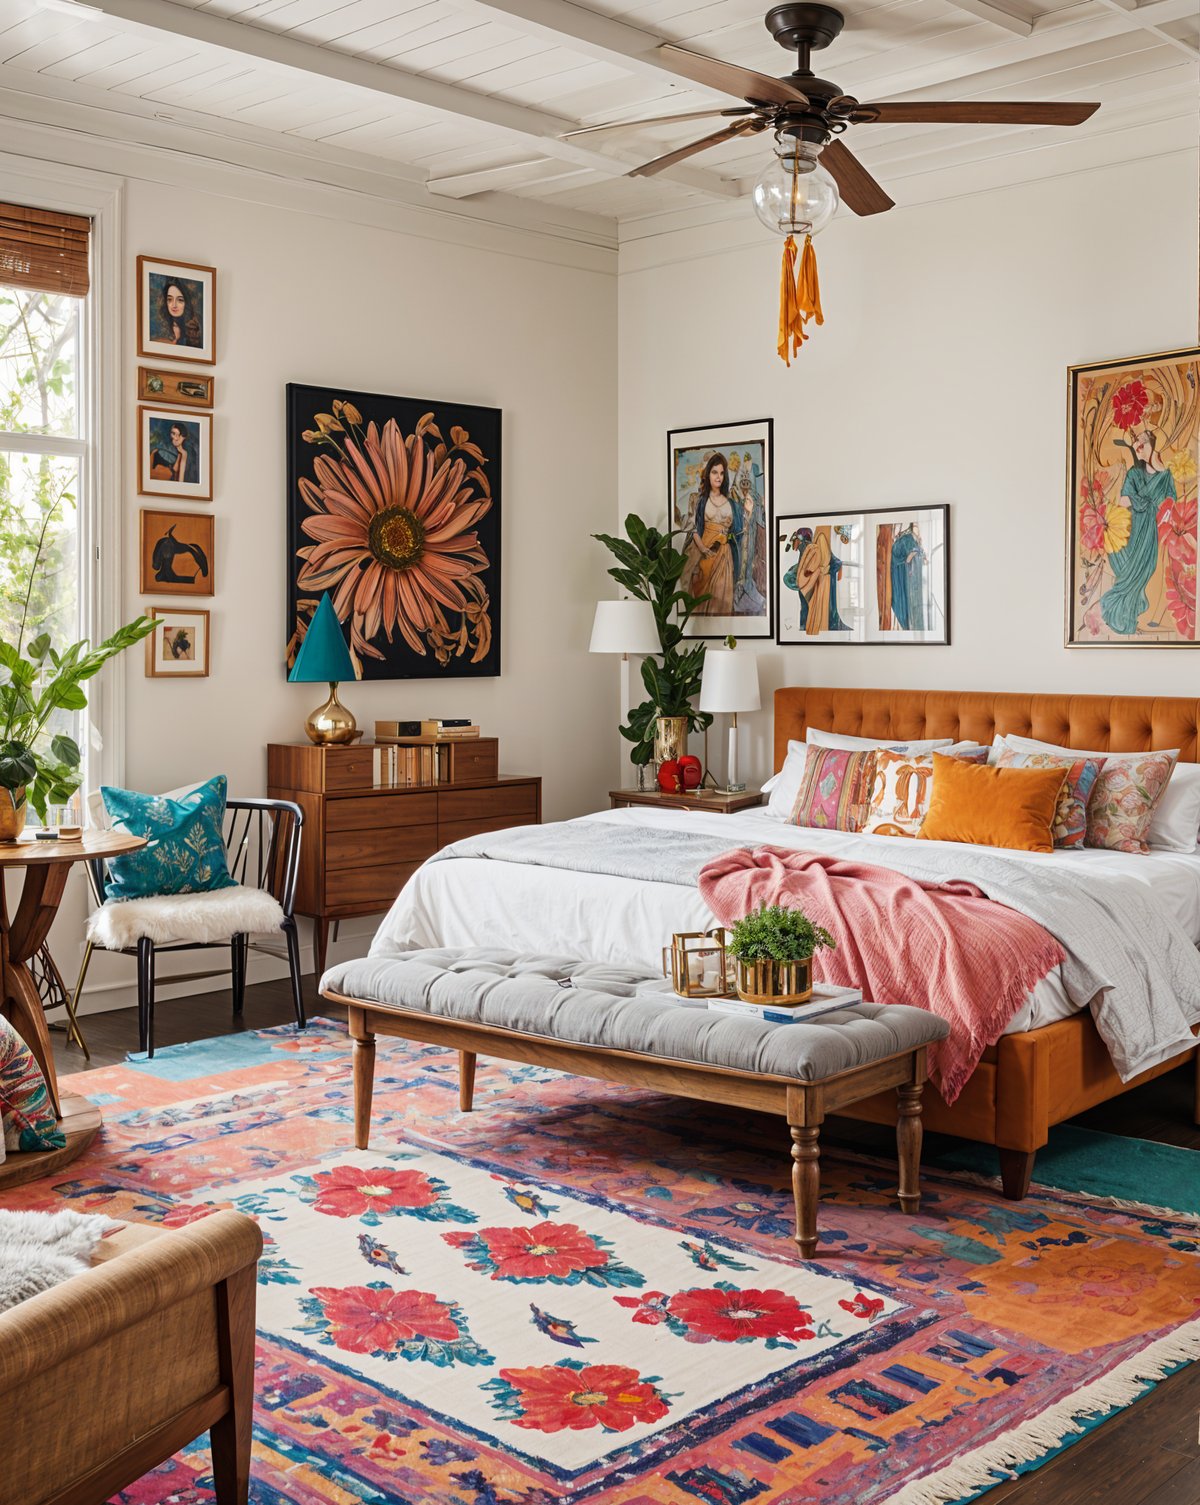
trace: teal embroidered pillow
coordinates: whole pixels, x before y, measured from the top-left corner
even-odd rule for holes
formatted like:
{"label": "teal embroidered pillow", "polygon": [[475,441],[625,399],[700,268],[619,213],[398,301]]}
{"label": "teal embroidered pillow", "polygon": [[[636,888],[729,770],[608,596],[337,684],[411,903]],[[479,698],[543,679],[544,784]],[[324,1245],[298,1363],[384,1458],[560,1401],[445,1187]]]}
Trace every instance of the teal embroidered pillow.
{"label": "teal embroidered pillow", "polygon": [[137,852],[110,859],[105,889],[106,899],[120,900],[214,890],[235,884],[228,871],[222,828],[226,806],[227,778],[219,774],[178,800],[106,786],[100,792],[114,828],[148,838],[148,845]]}
{"label": "teal embroidered pillow", "polygon": [[43,1074],[30,1049],[8,1020],[0,1016],[0,1121],[3,1127],[3,1145],[8,1150],[25,1152],[61,1148],[66,1144],[65,1135],[58,1125]]}

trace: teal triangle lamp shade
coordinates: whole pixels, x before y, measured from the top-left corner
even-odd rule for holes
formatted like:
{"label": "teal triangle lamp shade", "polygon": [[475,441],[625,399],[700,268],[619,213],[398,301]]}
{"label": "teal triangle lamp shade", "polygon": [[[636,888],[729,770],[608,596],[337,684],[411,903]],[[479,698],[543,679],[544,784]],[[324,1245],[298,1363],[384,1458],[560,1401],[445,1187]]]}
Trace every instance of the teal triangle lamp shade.
{"label": "teal triangle lamp shade", "polygon": [[356,679],[354,666],[328,592],[322,596],[288,677],[289,682],[339,682]]}

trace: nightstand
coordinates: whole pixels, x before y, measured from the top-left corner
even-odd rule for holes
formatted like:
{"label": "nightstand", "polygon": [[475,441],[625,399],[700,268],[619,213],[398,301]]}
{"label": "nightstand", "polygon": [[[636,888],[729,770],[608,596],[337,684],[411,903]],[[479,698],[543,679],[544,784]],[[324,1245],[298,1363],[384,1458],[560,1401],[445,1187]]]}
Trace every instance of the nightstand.
{"label": "nightstand", "polygon": [[609,791],[610,807],[615,809],[640,806],[701,811],[712,813],[730,814],[757,807],[763,803],[763,796],[757,791],[734,793],[707,790],[701,793],[678,794],[647,790],[634,790]]}

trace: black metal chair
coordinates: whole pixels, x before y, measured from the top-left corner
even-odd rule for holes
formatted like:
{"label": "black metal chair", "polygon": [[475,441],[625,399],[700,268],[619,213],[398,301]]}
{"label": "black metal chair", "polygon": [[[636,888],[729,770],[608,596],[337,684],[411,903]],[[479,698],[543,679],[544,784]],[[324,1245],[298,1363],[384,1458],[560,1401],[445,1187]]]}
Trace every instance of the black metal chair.
{"label": "black metal chair", "polygon": [[[294,1010],[298,1029],[307,1027],[302,991],[300,948],[294,908],[304,816],[298,804],[280,799],[230,799],[226,803],[225,847],[230,875],[239,886],[267,891],[284,912],[280,927],[285,936]],[[147,936],[139,937],[136,946],[108,946],[89,938],[74,996],[78,1000],[95,946],[137,958],[139,1049],[154,1057],[155,962],[157,954],[230,946],[234,1018],[243,1014],[250,934],[236,931],[219,939],[155,941]],[[102,858],[88,862],[90,886],[97,906],[103,906],[108,863]],[[220,975],[216,971],[172,975],[167,981],[182,982]]]}

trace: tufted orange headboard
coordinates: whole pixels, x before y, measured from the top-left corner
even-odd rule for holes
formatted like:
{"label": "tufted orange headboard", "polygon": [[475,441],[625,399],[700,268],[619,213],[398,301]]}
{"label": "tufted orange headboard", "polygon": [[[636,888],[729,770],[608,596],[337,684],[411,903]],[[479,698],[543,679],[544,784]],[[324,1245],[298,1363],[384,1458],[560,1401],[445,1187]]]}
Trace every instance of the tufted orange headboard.
{"label": "tufted orange headboard", "polygon": [[777,689],[774,700],[774,768],[782,767],[789,739],[803,740],[807,726],[849,734],[900,740],[947,736],[989,744],[996,733],[1010,733],[1077,748],[1120,752],[1179,747],[1182,761],[1199,761],[1197,731],[1200,720],[1200,700],[1187,698],[927,690],[841,689],[824,687]]}

